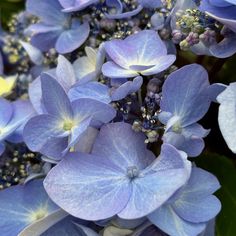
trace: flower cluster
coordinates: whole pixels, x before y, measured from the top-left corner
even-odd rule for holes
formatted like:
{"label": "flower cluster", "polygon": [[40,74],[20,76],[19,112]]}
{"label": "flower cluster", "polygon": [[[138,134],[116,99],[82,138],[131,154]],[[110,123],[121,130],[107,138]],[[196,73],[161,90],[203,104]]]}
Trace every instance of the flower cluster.
{"label": "flower cluster", "polygon": [[[236,4],[234,0],[201,1],[179,0],[175,1],[153,0],[40,0],[26,0],[26,10],[13,17],[9,24],[9,30],[1,33],[0,88],[0,167],[4,166],[4,181],[0,180],[0,213],[0,235],[8,236],[25,235],[46,235],[129,236],[214,236],[214,220],[221,209],[221,202],[213,194],[220,188],[220,184],[214,175],[198,167],[195,161],[205,148],[204,138],[211,132],[199,123],[208,111],[212,102],[220,103],[219,112],[219,127],[230,149],[236,153],[236,114],[235,110],[236,98],[236,85],[210,84],[207,71],[201,64],[191,63],[180,67],[177,63],[180,51],[190,51],[198,55],[212,56],[225,59],[236,53]],[[18,167],[24,175],[10,169],[13,162],[21,162]],[[24,153],[17,151],[20,147],[24,149]]]}

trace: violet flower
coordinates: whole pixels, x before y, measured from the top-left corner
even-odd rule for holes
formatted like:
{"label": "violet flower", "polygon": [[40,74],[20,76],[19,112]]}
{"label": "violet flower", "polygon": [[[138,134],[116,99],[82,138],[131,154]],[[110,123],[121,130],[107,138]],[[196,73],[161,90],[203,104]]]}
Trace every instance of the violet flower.
{"label": "violet flower", "polygon": [[112,78],[130,78],[138,76],[139,74],[147,76],[156,74],[161,72],[168,68],[175,60],[175,55],[167,55],[167,50],[165,45],[160,38],[156,32],[152,30],[145,30],[132,35],[123,40],[119,40],[115,39],[105,43],[105,49],[107,53],[112,60],[105,63],[102,68],[102,71],[105,76]]}
{"label": "violet flower", "polygon": [[200,124],[196,123],[198,121],[205,115],[208,110],[213,97],[214,91],[215,88],[210,86],[208,79],[208,75],[205,69],[199,65],[195,64],[191,64],[183,67],[169,75],[162,88],[162,98],[160,106],[162,111],[159,116],[161,122],[166,125],[165,133],[163,137],[164,142],[170,143],[179,149],[185,151],[190,156],[198,156],[204,148],[204,142],[202,138],[206,136],[210,131],[204,129]]}
{"label": "violet flower", "polygon": [[45,189],[53,201],[72,215],[82,219],[91,220],[97,220],[106,219],[116,215],[124,219],[135,219],[143,217],[152,212],[162,205],[171,195],[187,181],[191,167],[184,153],[176,150],[173,146],[166,144],[162,145],[162,150],[160,155],[155,161],[155,156],[146,148],[144,143],[145,137],[143,134],[134,132],[131,125],[122,122],[104,125],[101,129],[93,146],[92,154],[74,153],[70,153],[54,168],[48,174],[44,182]]}
{"label": "violet flower", "polygon": [[41,74],[42,94],[42,100],[46,113],[36,116],[29,120],[24,129],[24,139],[29,148],[33,151],[40,152],[45,155],[58,160],[75,145],[86,130],[91,124],[96,125],[108,122],[113,119],[116,113],[112,107],[106,104],[90,99],[80,99],[71,103],[64,90],[56,80],[47,74]]}

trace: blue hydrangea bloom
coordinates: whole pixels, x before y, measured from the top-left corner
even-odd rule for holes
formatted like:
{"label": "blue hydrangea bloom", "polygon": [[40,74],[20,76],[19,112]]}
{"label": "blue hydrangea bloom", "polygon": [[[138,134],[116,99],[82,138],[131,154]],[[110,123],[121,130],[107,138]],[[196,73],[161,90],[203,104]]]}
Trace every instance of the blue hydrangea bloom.
{"label": "blue hydrangea bloom", "polygon": [[43,0],[39,1],[35,0],[27,0],[26,7],[28,12],[36,16],[40,19],[40,22],[30,26],[28,30],[33,33],[31,40],[31,43],[36,47],[43,51],[47,51],[52,48],[55,48],[59,53],[63,54],[71,52],[80,47],[84,43],[87,38],[89,34],[90,28],[87,22],[82,23],[76,19],[72,19],[70,14],[62,12],[62,8],[58,0]]}
{"label": "blue hydrangea bloom", "polygon": [[219,212],[221,208],[220,202],[213,194],[220,186],[218,181],[215,176],[206,171],[199,168],[194,167],[191,174],[190,178],[187,184],[175,193],[168,201],[168,202],[159,208],[154,212],[148,216],[149,220],[158,227],[165,232],[170,235],[181,236],[196,236],[200,233],[206,228],[207,222],[215,217]]}
{"label": "blue hydrangea bloom", "polygon": [[107,53],[112,60],[105,63],[102,68],[102,71],[104,75],[110,78],[130,78],[138,76],[139,74],[144,75],[151,75],[159,73],[163,71],[173,64],[175,60],[175,55],[167,55],[167,50],[165,45],[160,38],[156,32],[152,30],[144,30],[140,32],[132,35],[123,40],[112,40],[105,43],[105,49]]}
{"label": "blue hydrangea bloom", "polygon": [[232,152],[236,153],[236,139],[235,141],[236,133],[236,113],[235,109],[236,101],[236,83],[231,83],[217,98],[217,100],[220,104],[219,110],[219,114],[218,119],[221,132],[228,146],[231,150]]}
{"label": "blue hydrangea bloom", "polygon": [[60,208],[57,206],[50,200],[43,187],[42,180],[35,180],[30,182],[25,185],[19,185],[8,188],[4,190],[0,191],[0,221],[1,235],[8,236],[18,235],[22,230],[28,226],[34,224],[38,220],[42,219],[57,211]]}
{"label": "blue hydrangea bloom", "polygon": [[60,163],[49,172],[44,182],[45,189],[53,201],[72,215],[82,219],[91,220],[97,220],[106,219],[116,215],[124,219],[133,219],[140,218],[152,212],[159,207],[179,188],[186,182],[189,177],[189,173],[191,166],[184,153],[176,150],[173,146],[167,144],[163,144],[160,156],[156,160],[154,155],[147,149],[144,142],[145,138],[143,134],[134,132],[131,125],[122,122],[104,125],[101,129],[93,146],[91,154],[73,153],[68,154]]}
{"label": "blue hydrangea bloom", "polygon": [[1,98],[0,99],[0,151],[0,155],[4,152],[5,148],[4,140],[5,141],[6,140],[15,143],[21,142],[23,141],[22,134],[22,130],[24,125],[30,118],[32,116],[36,113],[35,112],[30,102],[28,101],[19,100],[14,102],[10,102],[5,99]]}
{"label": "blue hydrangea bloom", "polygon": [[52,158],[59,159],[72,147],[76,144],[81,136],[91,124],[95,125],[108,122],[113,119],[116,113],[112,107],[106,104],[90,99],[80,99],[71,103],[64,90],[56,80],[47,74],[41,74],[42,94],[42,99],[46,112],[46,113],[36,116],[29,120],[24,129],[24,139],[29,148],[33,151],[40,152]]}
{"label": "blue hydrangea bloom", "polygon": [[173,145],[179,149],[185,151],[190,156],[198,156],[204,148],[204,142],[202,138],[207,135],[209,131],[202,128],[202,126],[196,123],[198,121],[205,115],[209,108],[212,99],[215,94],[214,88],[211,87],[208,80],[208,75],[205,69],[202,66],[195,64],[185,66],[169,75],[162,88],[162,98],[160,106],[162,111],[159,116],[161,122],[167,126],[163,137],[164,141]]}

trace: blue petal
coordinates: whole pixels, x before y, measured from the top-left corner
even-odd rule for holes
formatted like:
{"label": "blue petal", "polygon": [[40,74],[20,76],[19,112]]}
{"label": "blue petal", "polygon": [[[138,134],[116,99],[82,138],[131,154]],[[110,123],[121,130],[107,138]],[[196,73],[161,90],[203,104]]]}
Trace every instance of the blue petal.
{"label": "blue petal", "polygon": [[236,133],[235,134],[236,128],[236,114],[235,110],[236,98],[236,83],[231,83],[217,98],[220,104],[218,120],[221,132],[228,146],[231,150],[232,152],[236,153],[236,141],[235,137]]}
{"label": "blue petal", "polygon": [[171,207],[170,205],[164,205],[148,216],[148,218],[151,222],[162,230],[169,235],[182,236],[195,236],[202,232],[205,229],[206,225],[202,223],[198,224],[191,223],[180,218]]}
{"label": "blue petal", "polygon": [[30,100],[35,110],[40,114],[47,113],[44,107],[42,99],[42,94],[41,81],[40,77],[38,77],[29,85],[29,89],[28,91]]}
{"label": "blue petal", "polygon": [[88,98],[97,100],[104,103],[108,104],[112,101],[111,100],[109,93],[109,88],[105,85],[98,82],[90,82],[83,84],[79,84],[70,89],[68,95],[71,101],[74,101],[81,98]]}
{"label": "blue petal", "polygon": [[213,56],[220,58],[226,58],[231,56],[235,54],[236,52],[236,42],[235,44],[236,39],[236,35],[234,35],[234,37],[225,38],[219,43],[210,47],[210,52],[211,52]]}
{"label": "blue petal", "polygon": [[12,117],[13,113],[13,107],[11,103],[12,102],[10,102],[3,98],[0,98],[0,114],[1,112],[0,119],[0,129],[5,127]]}
{"label": "blue petal", "polygon": [[90,153],[91,151],[96,138],[99,132],[98,130],[92,127],[88,127],[86,131],[83,134],[76,145],[75,146],[75,150],[79,152]]}
{"label": "blue petal", "polygon": [[89,35],[90,29],[89,25],[86,21],[85,23],[81,25],[75,29],[71,29],[63,32],[59,37],[57,40],[55,47],[58,52],[62,54],[68,53],[73,51],[81,46],[86,40]]}
{"label": "blue petal", "polygon": [[50,25],[57,24],[59,25],[63,23],[66,19],[66,14],[62,13],[61,11],[62,7],[60,5],[57,0],[49,0],[51,1],[45,0],[38,1],[32,0],[27,0],[26,4],[26,8],[28,12],[40,18],[41,20]]}
{"label": "blue petal", "polygon": [[172,145],[176,147],[176,148],[185,152],[189,155],[187,156],[194,157],[199,156],[203,150],[205,145],[203,139],[195,136],[191,137],[186,137],[182,134],[177,133],[173,132],[168,132],[164,134],[163,138],[164,142]]}
{"label": "blue petal", "polygon": [[130,78],[138,76],[139,74],[135,71],[124,69],[113,62],[109,61],[110,62],[106,62],[102,67],[102,72],[106,77],[113,78],[122,78],[122,77],[126,78]]}
{"label": "blue petal", "polygon": [[62,29],[57,29],[52,31],[44,33],[38,33],[34,34],[31,38],[31,41],[32,45],[36,47],[42,51],[46,52],[50,49],[55,47],[55,44],[62,31]]}
{"label": "blue petal", "polygon": [[63,125],[60,120],[52,116],[48,115],[40,115],[32,118],[26,125],[24,129],[23,136],[24,134],[24,139],[28,147],[33,151],[40,151],[43,147],[45,145],[52,139],[55,138],[62,136],[64,134]]}
{"label": "blue petal", "polygon": [[190,222],[197,223],[206,222],[212,219],[220,212],[221,208],[221,204],[219,200],[214,196],[212,196],[212,195],[200,200],[190,200],[188,201],[184,199],[185,198],[176,201],[173,205],[173,207],[178,215],[185,220]]}
{"label": "blue petal", "polygon": [[122,173],[114,167],[112,162],[105,156],[98,156],[79,153],[70,153],[55,167],[50,171],[45,180],[44,183],[45,188],[50,197],[63,209],[64,209],[72,215],[82,219],[91,220],[99,220],[108,218],[120,212],[126,205],[131,192],[130,183],[128,179],[122,178]]}
{"label": "blue petal", "polygon": [[97,121],[104,123],[108,123],[110,121],[114,118],[116,114],[116,110],[110,105],[97,101],[93,99],[86,98],[82,98],[73,102],[72,103],[75,119],[80,120],[90,117],[96,122]]}
{"label": "blue petal", "polygon": [[97,3],[100,0],[92,0],[82,1],[78,0],[70,2],[63,0],[59,0],[61,4],[65,9],[63,9],[63,12],[71,12],[80,11],[84,9],[90,5]]}
{"label": "blue petal", "polygon": [[210,105],[210,96],[208,91],[209,85],[208,76],[206,71],[202,66],[195,64],[191,64],[193,65],[188,65],[174,72],[168,77],[163,86],[162,93],[163,97],[161,101],[161,110],[163,111],[170,112],[180,117],[181,121],[181,126],[184,127],[191,124],[195,123],[203,117],[207,111]]}
{"label": "blue petal", "polygon": [[73,115],[71,104],[64,90],[56,80],[49,75],[45,73],[44,72],[41,76],[42,95],[43,103],[48,113],[56,116],[59,118],[66,119],[70,119],[74,116]]}
{"label": "blue petal", "polygon": [[141,88],[143,82],[143,78],[140,76],[139,76],[135,78],[134,79],[133,81],[129,81],[123,84],[119,87],[113,91],[112,92],[111,96],[113,101],[117,101],[122,99],[126,97],[128,95],[133,93],[137,91]]}
{"label": "blue petal", "polygon": [[75,73],[72,65],[64,56],[60,55],[59,54],[58,60],[58,64],[56,70],[56,74],[57,80],[60,84],[65,90],[65,91],[69,91],[70,88],[75,84],[76,80]]}

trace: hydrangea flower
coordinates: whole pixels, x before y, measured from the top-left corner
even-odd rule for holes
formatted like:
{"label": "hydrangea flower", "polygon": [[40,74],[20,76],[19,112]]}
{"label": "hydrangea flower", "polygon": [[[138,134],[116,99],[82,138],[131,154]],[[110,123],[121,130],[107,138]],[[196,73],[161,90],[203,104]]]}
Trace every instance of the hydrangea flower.
{"label": "hydrangea flower", "polygon": [[231,83],[217,98],[217,100],[220,104],[219,110],[219,114],[218,119],[221,132],[228,146],[231,150],[232,152],[236,153],[236,139],[235,141],[236,133],[236,114],[235,110],[236,102],[236,83]]}
{"label": "hydrangea flower", "polygon": [[44,218],[57,211],[58,211],[59,207],[57,206],[50,200],[43,187],[42,180],[35,180],[30,182],[25,185],[19,185],[8,188],[0,191],[0,219],[1,234],[5,236],[9,236],[18,235],[22,230],[28,226],[33,224],[37,221]]}
{"label": "hydrangea flower", "polygon": [[41,74],[42,96],[43,104],[46,110],[46,113],[36,116],[29,120],[24,129],[24,139],[29,148],[33,151],[40,152],[50,157],[58,160],[77,143],[80,137],[86,130],[90,124],[106,123],[113,119],[116,113],[112,107],[103,103],[90,99],[83,99],[77,100],[71,103],[64,90],[56,80],[47,74]]}
{"label": "hydrangea flower", "polygon": [[73,51],[79,47],[84,43],[88,36],[90,30],[89,25],[86,21],[82,24],[78,19],[72,19],[70,14],[62,12],[62,8],[58,0],[41,0],[40,2],[36,0],[27,0],[26,7],[28,12],[36,16],[40,19],[40,22],[35,24],[31,25],[28,30],[33,33],[31,40],[31,43],[36,47],[43,51],[47,51],[52,48],[55,48],[59,53],[63,54],[68,53]]}
{"label": "hydrangea flower", "polygon": [[29,101],[27,101],[19,100],[14,102],[10,102],[3,98],[0,98],[0,151],[0,155],[4,152],[5,148],[4,140],[5,141],[6,140],[14,143],[23,142],[21,133],[22,129],[22,128],[29,118],[34,115],[35,112],[31,105]]}
{"label": "hydrangea flower", "polygon": [[167,202],[154,212],[148,216],[149,220],[158,227],[165,232],[170,235],[181,236],[196,236],[200,233],[206,228],[207,222],[215,217],[219,212],[221,208],[221,204],[219,200],[212,194],[220,187],[219,183],[215,176],[206,171],[199,168],[194,167],[192,170],[191,176],[187,184],[175,193]]}
{"label": "hydrangea flower", "polygon": [[186,182],[189,177],[189,172],[191,167],[184,153],[176,150],[173,146],[167,144],[163,144],[160,156],[155,160],[154,156],[146,147],[144,143],[145,137],[143,134],[134,132],[131,125],[122,122],[104,125],[101,129],[93,146],[91,154],[73,153],[68,154],[60,163],[49,172],[44,182],[45,189],[53,201],[72,215],[82,219],[91,220],[97,220],[106,219],[116,215],[124,219],[133,219],[140,218],[152,212],[159,207],[180,187]]}
{"label": "hydrangea flower", "polygon": [[204,142],[202,138],[206,136],[209,132],[196,122],[200,120],[204,116],[208,110],[211,102],[214,91],[210,85],[208,79],[208,75],[205,69],[202,66],[195,64],[185,66],[169,75],[162,88],[162,98],[160,106],[162,111],[159,116],[161,122],[167,126],[163,137],[164,141],[173,145],[179,149],[185,151],[190,156],[198,156],[204,148]]}
{"label": "hydrangea flower", "polygon": [[165,45],[160,38],[156,32],[152,30],[144,30],[140,32],[132,35],[123,40],[119,40],[115,39],[105,43],[105,49],[107,53],[112,60],[105,63],[102,68],[102,71],[105,76],[112,78],[130,78],[138,76],[139,74],[144,75],[151,75],[159,73],[163,71],[173,64],[175,60],[175,55],[167,55],[167,50]]}

